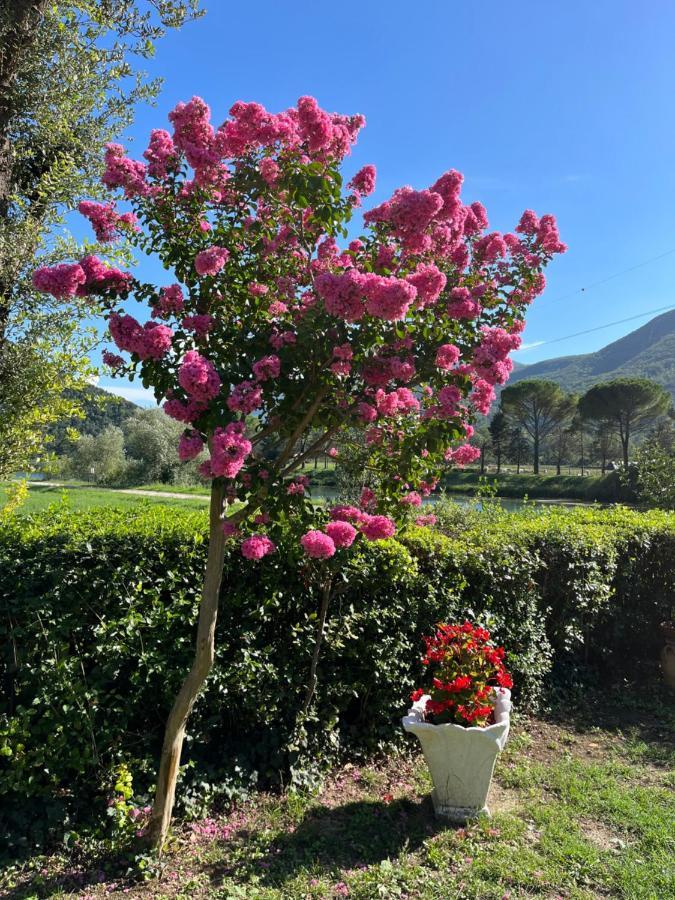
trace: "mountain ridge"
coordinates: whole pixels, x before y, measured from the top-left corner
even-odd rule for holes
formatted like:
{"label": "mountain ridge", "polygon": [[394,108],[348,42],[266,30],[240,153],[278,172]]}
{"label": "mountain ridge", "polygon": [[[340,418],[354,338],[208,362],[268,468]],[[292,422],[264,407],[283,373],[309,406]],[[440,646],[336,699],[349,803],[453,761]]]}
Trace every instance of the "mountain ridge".
{"label": "mountain ridge", "polygon": [[512,373],[509,384],[531,378],[554,381],[570,392],[581,392],[598,383],[621,377],[643,377],[652,379],[667,389],[675,400],[675,308],[652,319],[644,325],[595,352],[552,358],[528,365],[520,364]]}

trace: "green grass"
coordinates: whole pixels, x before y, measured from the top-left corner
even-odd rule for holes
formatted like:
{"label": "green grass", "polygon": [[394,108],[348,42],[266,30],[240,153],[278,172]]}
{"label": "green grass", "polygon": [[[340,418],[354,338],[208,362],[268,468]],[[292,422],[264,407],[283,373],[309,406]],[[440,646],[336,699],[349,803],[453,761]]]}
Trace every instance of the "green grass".
{"label": "green grass", "polygon": [[568,719],[565,723],[532,719],[516,724],[506,751],[499,760],[490,799],[493,815],[457,828],[435,820],[429,797],[430,781],[423,759],[412,750],[412,755],[337,769],[319,790],[278,796],[262,794],[213,819],[178,826],[158,877],[144,884],[131,876],[125,862],[88,858],[80,852],[38,859],[7,871],[0,892],[14,899],[34,897],[101,897],[122,889],[129,898],[254,898],[258,900],[348,897],[358,900],[399,897],[420,900],[515,898],[624,898],[628,900],[662,900],[675,896],[675,809],[672,798],[673,749],[672,745],[673,705],[624,715],[625,705],[614,707],[613,725],[604,705],[601,728]]}
{"label": "green grass", "polygon": [[[86,510],[97,507],[133,508],[141,504],[158,504],[193,509],[206,509],[206,503],[197,496],[194,500],[162,497],[143,497],[136,495],[121,493],[108,489],[74,485],[67,488],[55,487],[47,487],[31,484],[27,501],[19,510],[20,514],[39,513],[54,504],[65,503],[74,510]],[[0,484],[0,508],[5,500],[7,490]]]}
{"label": "green grass", "polygon": [[[534,475],[530,473],[499,473],[489,472],[484,476],[491,484],[496,481],[498,496],[513,498],[522,498],[526,496],[533,499],[566,499],[587,502],[615,502],[621,499],[619,493],[617,476],[613,473],[605,475],[589,475],[582,477],[578,475]],[[442,478],[442,488],[449,493],[471,493],[480,485],[481,473],[476,469],[462,471],[454,470]]]}

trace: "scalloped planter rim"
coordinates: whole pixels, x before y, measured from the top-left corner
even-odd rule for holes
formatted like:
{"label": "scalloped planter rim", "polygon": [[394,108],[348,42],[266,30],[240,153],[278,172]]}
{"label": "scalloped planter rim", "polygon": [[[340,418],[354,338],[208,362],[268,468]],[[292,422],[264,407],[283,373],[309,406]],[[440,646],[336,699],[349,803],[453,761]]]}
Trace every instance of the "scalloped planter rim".
{"label": "scalloped planter rim", "polygon": [[419,739],[433,782],[432,798],[436,815],[456,823],[462,823],[482,813],[489,815],[487,799],[497,756],[505,747],[510,727],[511,693],[506,688],[496,688],[495,724],[484,727],[465,727],[453,724],[435,725],[424,721],[424,708],[428,695],[415,702],[402,720],[403,728]]}

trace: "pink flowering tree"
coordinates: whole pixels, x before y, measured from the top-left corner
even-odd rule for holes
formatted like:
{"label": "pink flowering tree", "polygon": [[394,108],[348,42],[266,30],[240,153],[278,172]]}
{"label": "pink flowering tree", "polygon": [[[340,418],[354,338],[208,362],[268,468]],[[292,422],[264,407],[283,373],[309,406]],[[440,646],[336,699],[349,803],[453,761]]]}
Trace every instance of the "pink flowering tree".
{"label": "pink flowering tree", "polygon": [[[116,349],[103,359],[119,375],[137,377],[153,391],[167,414],[186,425],[177,451],[183,461],[205,454],[200,472],[211,482],[210,535],[194,660],[168,718],[150,830],[152,841],[161,847],[169,826],[186,721],[212,664],[218,599],[227,541],[254,566],[276,549],[282,527],[293,534],[309,566],[333,570],[355,541],[375,541],[392,536],[403,517],[434,489],[443,466],[472,462],[477,452],[468,442],[475,416],[488,413],[496,385],[507,381],[528,305],[544,288],[543,267],[563,249],[553,216],[525,212],[513,233],[490,232],[484,207],[461,199],[462,176],[451,169],[427,189],[399,188],[390,199],[363,214],[363,236],[347,243],[347,221],[375,187],[375,168],[367,164],[345,186],[339,170],[365,119],[325,113],[311,97],[302,97],[295,108],[273,115],[256,103],[236,102],[222,125],[212,126],[209,107],[197,97],[170,112],[171,131],[153,130],[142,162],[129,159],[120,145],[107,145],[103,183],[130,201],[133,211],[119,212],[115,204],[82,203],[80,208],[102,242],[123,235],[140,250],[156,255],[172,274],[162,285],[148,284],[93,257],[35,271],[34,286],[61,298],[84,295],[105,314]],[[358,505],[329,508],[312,506],[302,463],[321,452],[329,452],[340,435],[362,433],[377,490],[365,488]],[[148,305],[149,319],[141,323],[123,309],[129,296]],[[271,462],[259,449],[272,443],[276,449]],[[309,700],[317,676],[314,659],[308,689]]]}

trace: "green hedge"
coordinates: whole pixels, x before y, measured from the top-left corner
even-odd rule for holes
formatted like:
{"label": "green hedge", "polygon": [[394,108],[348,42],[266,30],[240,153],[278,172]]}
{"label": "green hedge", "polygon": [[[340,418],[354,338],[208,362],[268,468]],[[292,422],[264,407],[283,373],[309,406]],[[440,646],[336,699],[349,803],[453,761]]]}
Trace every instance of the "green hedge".
{"label": "green hedge", "polygon": [[[675,529],[672,515],[618,510],[472,515],[439,518],[448,535],[417,528],[399,539],[365,546],[349,557],[346,589],[332,604],[319,672],[316,714],[308,724],[305,748],[290,747],[309,663],[319,600],[301,580],[285,548],[261,565],[250,565],[235,554],[227,558],[218,627],[216,667],[190,721],[184,761],[188,763],[181,795],[188,813],[217,794],[229,794],[248,782],[269,783],[303,775],[338,752],[365,753],[383,749],[402,736],[398,719],[420,674],[420,638],[440,619],[474,618],[489,626],[506,648],[521,708],[534,708],[548,685],[553,660],[561,671],[590,662],[598,672],[631,674],[656,658],[656,624],[667,613],[675,579]],[[0,527],[0,841],[13,851],[49,840],[86,819],[101,820],[116,766],[127,764],[140,794],[151,789],[166,714],[191,657],[200,581],[205,555],[205,513],[150,506],[133,511],[108,509],[76,514],[59,508],[37,517],[21,517]]]}

